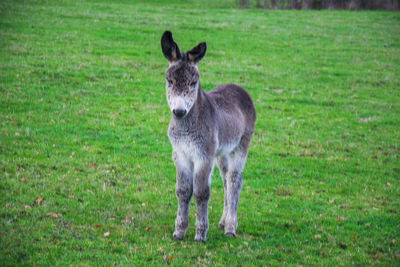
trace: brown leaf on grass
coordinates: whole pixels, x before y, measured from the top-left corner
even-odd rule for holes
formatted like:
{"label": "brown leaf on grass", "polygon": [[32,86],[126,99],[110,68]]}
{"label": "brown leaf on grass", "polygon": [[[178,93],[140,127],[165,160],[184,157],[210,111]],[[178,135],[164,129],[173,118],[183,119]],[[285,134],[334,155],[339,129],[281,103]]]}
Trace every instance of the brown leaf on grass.
{"label": "brown leaf on grass", "polygon": [[131,217],[126,216],[125,219],[121,220],[121,223],[128,224],[132,221],[130,219],[132,218],[133,220],[133,217],[129,218]]}
{"label": "brown leaf on grass", "polygon": [[7,209],[9,207],[11,207],[11,205],[12,204],[8,203],[6,205]]}
{"label": "brown leaf on grass", "polygon": [[23,177],[21,180],[22,183],[25,183],[26,181],[25,177],[24,179]]}
{"label": "brown leaf on grass", "polygon": [[366,117],[368,118],[357,118],[357,121],[365,123],[367,123],[373,119],[370,117]]}
{"label": "brown leaf on grass", "polygon": [[384,207],[385,205],[386,207],[387,203],[386,201],[382,201],[381,203]]}
{"label": "brown leaf on grass", "polygon": [[346,221],[346,218],[341,216],[342,217],[337,217],[337,221],[336,219],[337,222]]}
{"label": "brown leaf on grass", "polygon": [[150,231],[151,229],[151,227],[147,226],[145,229],[145,231]]}
{"label": "brown leaf on grass", "polygon": [[321,239],[322,238],[321,235],[317,234],[318,235],[314,235],[313,238],[314,239]]}
{"label": "brown leaf on grass", "polygon": [[43,198],[42,197],[38,197],[35,202],[36,202],[38,206],[40,206],[42,201],[43,201]]}
{"label": "brown leaf on grass", "polygon": [[301,156],[306,157],[316,157],[316,154],[313,152],[306,149],[301,153]]}
{"label": "brown leaf on grass", "polygon": [[53,213],[49,216],[52,218],[56,218],[59,216],[55,213]]}
{"label": "brown leaf on grass", "polygon": [[97,228],[100,228],[102,226],[98,224],[93,225]]}
{"label": "brown leaf on grass", "polygon": [[388,186],[391,186],[390,182],[386,182],[387,187]]}
{"label": "brown leaf on grass", "polygon": [[379,259],[380,258],[379,254],[376,253],[374,256],[375,259]]}
{"label": "brown leaf on grass", "polygon": [[174,256],[169,256],[165,255],[163,258],[163,261],[166,262],[170,260],[173,260],[174,258]]}
{"label": "brown leaf on grass", "polygon": [[396,254],[395,258],[396,257],[398,259],[400,259],[400,254]]}

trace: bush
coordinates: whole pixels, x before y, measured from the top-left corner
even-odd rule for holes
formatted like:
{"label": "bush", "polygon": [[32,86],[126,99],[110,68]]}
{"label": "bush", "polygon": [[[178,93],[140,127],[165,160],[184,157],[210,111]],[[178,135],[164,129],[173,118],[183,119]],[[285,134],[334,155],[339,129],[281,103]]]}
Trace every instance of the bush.
{"label": "bush", "polygon": [[[399,10],[400,4],[400,0],[264,0],[262,4],[262,0],[256,0],[256,8],[273,9],[347,9],[352,10],[369,9],[374,10],[378,9],[389,10]],[[250,0],[239,0],[239,7],[244,8],[250,7]]]}

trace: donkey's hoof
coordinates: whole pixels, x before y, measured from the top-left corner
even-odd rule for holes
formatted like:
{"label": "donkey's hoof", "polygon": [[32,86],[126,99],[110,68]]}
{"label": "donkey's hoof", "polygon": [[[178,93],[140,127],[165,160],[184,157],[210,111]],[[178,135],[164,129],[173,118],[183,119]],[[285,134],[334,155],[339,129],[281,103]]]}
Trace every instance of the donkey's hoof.
{"label": "donkey's hoof", "polygon": [[225,228],[225,226],[223,222],[219,222],[218,227],[218,228],[223,229]]}
{"label": "donkey's hoof", "polygon": [[183,239],[183,235],[182,237],[174,235],[173,236],[173,240],[175,241],[179,241]]}
{"label": "donkey's hoof", "polygon": [[236,237],[236,233],[232,232],[226,232],[225,235],[231,238],[234,237]]}
{"label": "donkey's hoof", "polygon": [[203,235],[196,234],[195,239],[193,239],[197,242],[205,242],[206,241],[206,237],[207,236]]}
{"label": "donkey's hoof", "polygon": [[173,240],[178,241],[178,240],[182,240],[184,236],[184,232],[179,232],[175,231],[173,234]]}

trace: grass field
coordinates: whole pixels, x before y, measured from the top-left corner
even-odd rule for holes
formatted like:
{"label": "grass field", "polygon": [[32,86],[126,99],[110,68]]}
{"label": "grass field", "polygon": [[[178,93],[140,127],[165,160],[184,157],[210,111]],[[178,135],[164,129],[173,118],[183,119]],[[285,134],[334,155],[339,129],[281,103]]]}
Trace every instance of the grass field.
{"label": "grass field", "polygon": [[[400,266],[400,13],[388,12],[237,10],[233,1],[142,1],[0,1],[0,8],[0,205],[0,265],[92,265],[228,265],[262,266],[267,265]],[[175,195],[175,171],[171,156],[171,148],[166,133],[170,116],[165,97],[164,72],[168,64],[161,53],[160,38],[165,29],[171,30],[181,49],[188,50],[201,41],[207,41],[208,52],[199,65],[202,88],[207,91],[221,83],[232,82],[245,87],[254,100],[257,112],[256,128],[244,173],[244,182],[239,201],[237,238],[227,238],[217,226],[223,207],[223,184],[216,169],[213,174],[209,207],[210,227],[206,243],[194,243],[195,204],[191,203],[189,228],[183,242],[172,241],[177,201]]]}

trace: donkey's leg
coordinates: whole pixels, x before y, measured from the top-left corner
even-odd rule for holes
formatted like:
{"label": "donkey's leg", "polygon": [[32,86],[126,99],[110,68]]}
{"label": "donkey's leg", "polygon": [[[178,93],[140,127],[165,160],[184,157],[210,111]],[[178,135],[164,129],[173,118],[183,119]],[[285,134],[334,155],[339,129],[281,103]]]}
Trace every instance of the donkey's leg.
{"label": "donkey's leg", "polygon": [[175,222],[175,230],[173,234],[173,240],[179,240],[183,238],[186,231],[188,225],[189,205],[191,197],[193,193],[193,172],[189,162],[183,156],[178,154],[174,152],[173,157],[176,167],[176,195],[178,199],[178,205],[177,216]]}
{"label": "donkey's leg", "polygon": [[216,162],[219,169],[220,173],[224,186],[224,206],[223,213],[218,225],[219,228],[223,229],[225,225],[225,221],[228,209],[227,200],[227,179],[226,175],[228,170],[228,160],[226,156],[221,156],[217,158]]}
{"label": "donkey's leg", "polygon": [[194,188],[194,198],[196,202],[197,210],[196,225],[196,230],[195,241],[202,242],[206,241],[206,234],[209,226],[208,221],[208,204],[210,193],[210,181],[213,164],[213,161],[207,161],[195,162],[194,173],[194,182],[193,180]]}
{"label": "donkey's leg", "polygon": [[227,211],[224,228],[225,230],[225,234],[232,237],[236,235],[237,219],[237,211],[239,195],[241,188],[242,183],[241,168],[235,168],[235,169],[228,171],[227,178]]}
{"label": "donkey's leg", "polygon": [[242,181],[242,170],[244,166],[246,159],[248,149],[250,142],[250,138],[243,136],[237,148],[229,154],[228,159],[227,187],[227,214],[225,220],[225,234],[232,237],[236,236],[237,220],[237,210],[238,206],[239,194],[241,189]]}

